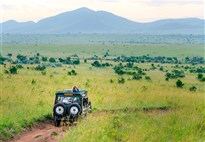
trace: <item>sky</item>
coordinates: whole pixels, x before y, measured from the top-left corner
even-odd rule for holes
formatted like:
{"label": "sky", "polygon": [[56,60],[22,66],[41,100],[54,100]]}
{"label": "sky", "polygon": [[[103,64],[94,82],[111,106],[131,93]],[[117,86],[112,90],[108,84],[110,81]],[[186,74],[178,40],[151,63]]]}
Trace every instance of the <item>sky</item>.
{"label": "sky", "polygon": [[178,18],[184,18],[195,17],[199,18],[204,19],[204,0],[1,0],[0,16],[1,14],[1,22],[9,20],[16,20],[20,22],[32,21],[36,22],[43,18],[56,15],[63,12],[78,9],[76,8],[86,7],[96,11],[101,10],[110,12],[116,15],[124,17],[133,21],[140,22],[148,22],[157,20],[161,19]]}

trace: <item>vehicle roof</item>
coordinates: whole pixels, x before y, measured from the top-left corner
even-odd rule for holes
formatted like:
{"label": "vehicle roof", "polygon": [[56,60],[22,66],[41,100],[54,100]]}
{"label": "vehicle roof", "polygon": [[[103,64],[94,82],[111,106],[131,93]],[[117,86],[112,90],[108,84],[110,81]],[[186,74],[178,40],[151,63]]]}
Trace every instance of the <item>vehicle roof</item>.
{"label": "vehicle roof", "polygon": [[65,94],[87,94],[88,91],[86,90],[80,90],[77,92],[73,92],[73,90],[64,90],[60,91],[57,91],[56,94],[62,93]]}

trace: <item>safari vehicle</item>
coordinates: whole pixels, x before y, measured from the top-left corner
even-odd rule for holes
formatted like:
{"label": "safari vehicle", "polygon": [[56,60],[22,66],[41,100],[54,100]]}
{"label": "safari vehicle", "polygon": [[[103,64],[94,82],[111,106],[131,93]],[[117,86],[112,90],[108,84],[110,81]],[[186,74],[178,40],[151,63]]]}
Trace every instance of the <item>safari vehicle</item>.
{"label": "safari vehicle", "polygon": [[91,112],[91,103],[88,99],[86,90],[80,90],[76,92],[75,92],[72,90],[62,90],[64,91],[60,91],[56,92],[54,105],[53,110],[53,114],[55,122],[55,126],[59,127],[62,120],[63,121],[68,121],[71,123],[76,122],[81,115],[86,116],[87,114],[87,113]]}

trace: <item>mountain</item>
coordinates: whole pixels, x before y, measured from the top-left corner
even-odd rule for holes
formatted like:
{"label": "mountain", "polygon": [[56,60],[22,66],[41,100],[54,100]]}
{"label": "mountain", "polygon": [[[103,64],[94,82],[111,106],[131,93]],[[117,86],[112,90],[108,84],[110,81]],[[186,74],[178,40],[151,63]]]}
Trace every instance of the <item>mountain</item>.
{"label": "mountain", "polygon": [[3,34],[9,33],[10,34],[56,34],[79,33],[129,33],[150,34],[204,34],[204,20],[195,18],[177,19],[171,19],[161,20],[153,22],[147,23],[141,23],[135,22],[108,12],[102,11],[94,11],[90,9],[86,8],[80,8],[73,11],[65,12],[58,15],[46,18],[41,20],[36,23],[32,22],[19,22],[12,20],[2,23]]}

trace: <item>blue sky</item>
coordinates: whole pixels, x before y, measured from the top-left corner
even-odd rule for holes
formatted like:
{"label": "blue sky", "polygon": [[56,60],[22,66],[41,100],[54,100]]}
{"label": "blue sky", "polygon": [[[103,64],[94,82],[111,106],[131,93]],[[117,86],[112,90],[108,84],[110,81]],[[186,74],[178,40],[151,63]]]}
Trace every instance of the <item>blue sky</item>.
{"label": "blue sky", "polygon": [[104,10],[129,19],[134,21],[143,22],[147,22],[156,20],[160,19],[175,18],[186,18],[191,17],[204,18],[204,0],[1,0],[1,7],[2,21],[5,21],[13,19],[23,22],[24,21],[34,21],[36,22],[41,19],[50,16],[56,15],[62,12],[69,11],[82,7],[87,7],[94,10]]}

